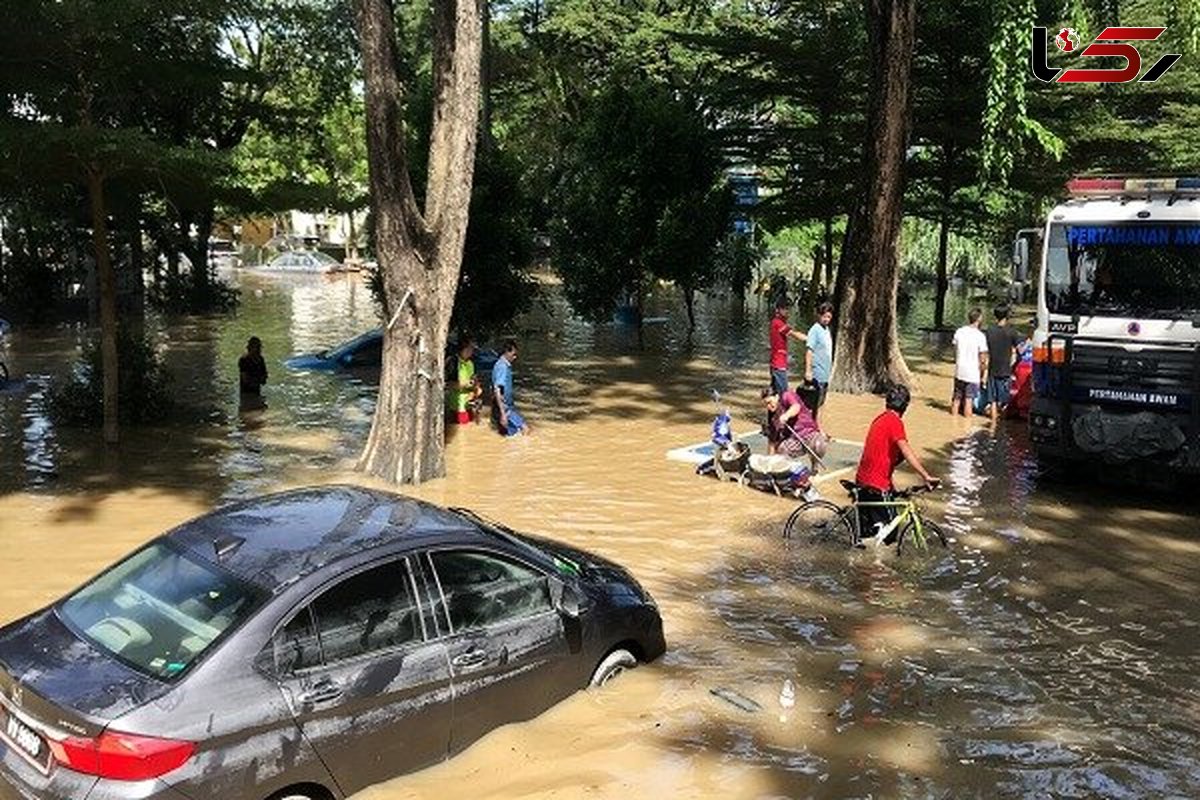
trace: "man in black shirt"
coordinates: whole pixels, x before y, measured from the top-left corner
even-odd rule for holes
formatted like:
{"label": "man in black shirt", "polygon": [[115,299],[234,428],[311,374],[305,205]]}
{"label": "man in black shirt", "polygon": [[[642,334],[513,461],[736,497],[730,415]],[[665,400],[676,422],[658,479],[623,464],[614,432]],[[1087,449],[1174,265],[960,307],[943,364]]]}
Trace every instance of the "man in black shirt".
{"label": "man in black shirt", "polygon": [[262,343],[258,337],[254,336],[248,340],[246,353],[240,357],[238,363],[240,390],[242,394],[256,395],[260,394],[261,386],[267,382],[268,375],[266,366],[262,354]]}
{"label": "man in black shirt", "polygon": [[996,420],[1009,402],[1012,382],[1012,368],[1016,358],[1016,348],[1023,339],[1020,334],[1009,326],[1009,309],[1005,306],[1000,306],[994,309],[995,323],[985,332],[989,354],[988,385],[988,408],[992,421]]}

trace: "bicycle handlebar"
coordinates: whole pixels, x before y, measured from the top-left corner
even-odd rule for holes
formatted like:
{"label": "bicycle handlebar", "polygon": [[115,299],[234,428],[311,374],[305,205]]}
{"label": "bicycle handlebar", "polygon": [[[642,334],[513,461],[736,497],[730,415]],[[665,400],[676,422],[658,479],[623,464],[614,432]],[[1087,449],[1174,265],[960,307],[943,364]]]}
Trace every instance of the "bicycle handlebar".
{"label": "bicycle handlebar", "polygon": [[933,491],[942,487],[940,481],[933,485],[920,484],[903,489],[894,491],[897,497],[908,498],[921,494]]}

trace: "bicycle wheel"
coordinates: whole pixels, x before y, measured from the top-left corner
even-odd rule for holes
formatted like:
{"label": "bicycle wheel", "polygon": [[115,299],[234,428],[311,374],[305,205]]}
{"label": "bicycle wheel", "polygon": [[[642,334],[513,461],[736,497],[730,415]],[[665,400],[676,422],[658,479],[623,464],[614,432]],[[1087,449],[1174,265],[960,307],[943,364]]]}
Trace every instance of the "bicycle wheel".
{"label": "bicycle wheel", "polygon": [[[936,539],[944,549],[948,547],[948,540],[941,527],[931,520],[922,518],[920,526],[925,540],[921,543],[921,549],[928,549],[929,539]],[[897,538],[897,556],[902,552],[905,542],[909,537],[915,535],[915,521],[909,520],[904,526]]]}
{"label": "bicycle wheel", "polygon": [[852,527],[847,518],[846,510],[829,501],[823,500],[815,500],[803,504],[790,515],[784,527],[784,539],[790,539],[798,535],[816,539],[840,539],[849,543],[853,541]]}

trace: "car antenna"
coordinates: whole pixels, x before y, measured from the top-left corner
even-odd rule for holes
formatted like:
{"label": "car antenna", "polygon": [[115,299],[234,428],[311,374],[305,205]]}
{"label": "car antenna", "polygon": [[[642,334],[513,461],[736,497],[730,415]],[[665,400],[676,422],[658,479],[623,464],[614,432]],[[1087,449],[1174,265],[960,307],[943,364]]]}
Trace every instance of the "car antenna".
{"label": "car antenna", "polygon": [[216,557],[219,562],[239,549],[246,542],[245,538],[228,534],[224,534],[213,540],[213,545]]}

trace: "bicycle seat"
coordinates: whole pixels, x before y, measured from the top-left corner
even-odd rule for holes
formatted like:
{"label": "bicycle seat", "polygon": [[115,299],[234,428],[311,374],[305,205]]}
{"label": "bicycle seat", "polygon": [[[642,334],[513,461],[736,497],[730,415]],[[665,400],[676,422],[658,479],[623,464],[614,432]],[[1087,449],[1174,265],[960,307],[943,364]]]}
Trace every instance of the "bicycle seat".
{"label": "bicycle seat", "polygon": [[853,481],[844,479],[840,479],[840,484],[852,498],[856,498],[860,487]]}

